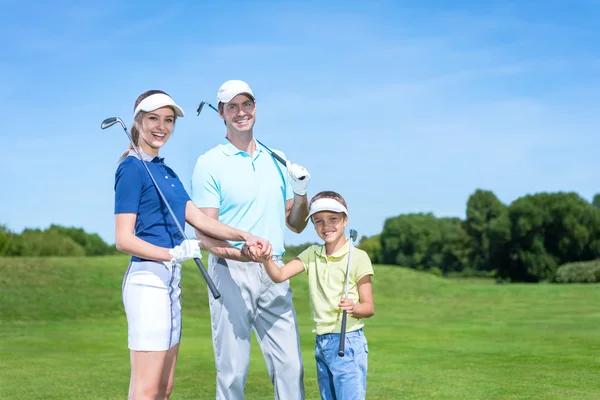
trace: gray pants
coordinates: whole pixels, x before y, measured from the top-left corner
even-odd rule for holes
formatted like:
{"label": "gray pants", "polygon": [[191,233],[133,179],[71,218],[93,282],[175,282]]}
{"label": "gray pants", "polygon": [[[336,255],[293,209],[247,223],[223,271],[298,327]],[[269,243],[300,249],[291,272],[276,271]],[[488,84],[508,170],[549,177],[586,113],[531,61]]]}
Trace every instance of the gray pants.
{"label": "gray pants", "polygon": [[[243,399],[249,364],[251,331],[254,330],[258,342],[261,348],[275,392],[275,400],[304,400],[303,368],[295,312],[292,302],[292,292],[288,281],[277,284],[273,283],[265,272],[262,264],[253,262],[244,263],[225,259],[209,254],[209,274],[222,295],[217,301],[209,294],[213,341],[217,378],[216,399],[239,400]],[[277,263],[283,265],[280,258]]]}

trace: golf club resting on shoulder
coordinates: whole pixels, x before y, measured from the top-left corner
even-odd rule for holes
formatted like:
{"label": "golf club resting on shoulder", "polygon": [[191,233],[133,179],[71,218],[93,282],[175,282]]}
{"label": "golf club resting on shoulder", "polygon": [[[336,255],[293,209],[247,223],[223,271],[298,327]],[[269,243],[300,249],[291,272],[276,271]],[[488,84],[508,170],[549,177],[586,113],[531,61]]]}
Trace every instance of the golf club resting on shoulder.
{"label": "golf club resting on shoulder", "polygon": [[[306,217],[309,211],[307,193],[310,175],[306,169],[289,161],[282,151],[264,146],[254,135],[258,112],[257,96],[246,82],[238,80],[228,80],[219,87],[216,98],[215,114],[223,120],[225,135],[221,142],[199,156],[193,170],[190,188],[190,196],[195,205],[209,217],[268,240],[274,262],[283,265],[282,257],[285,252],[284,240],[287,229],[299,234],[307,225]],[[304,400],[304,369],[292,292],[289,282],[275,283],[270,280],[252,247],[237,241],[218,240],[201,232],[196,232],[203,248],[209,252],[208,271],[216,287],[225,294],[219,299],[209,298],[209,303],[216,372],[216,399],[244,399],[251,356],[251,338],[253,331],[262,352],[276,400]]]}

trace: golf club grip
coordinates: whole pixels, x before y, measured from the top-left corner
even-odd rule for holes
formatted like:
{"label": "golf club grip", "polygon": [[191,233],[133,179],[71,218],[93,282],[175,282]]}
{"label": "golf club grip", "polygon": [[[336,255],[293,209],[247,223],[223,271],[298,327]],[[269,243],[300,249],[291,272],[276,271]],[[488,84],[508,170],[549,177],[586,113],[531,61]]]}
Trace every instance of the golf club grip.
{"label": "golf club grip", "polygon": [[214,284],[214,283],[208,274],[203,264],[199,258],[193,258],[196,263],[212,294],[215,299],[217,299],[221,297],[220,293]]}
{"label": "golf club grip", "polygon": [[338,356],[343,357],[344,355],[344,350],[346,327],[347,315],[347,311],[344,310],[343,313],[341,326],[339,347]]}

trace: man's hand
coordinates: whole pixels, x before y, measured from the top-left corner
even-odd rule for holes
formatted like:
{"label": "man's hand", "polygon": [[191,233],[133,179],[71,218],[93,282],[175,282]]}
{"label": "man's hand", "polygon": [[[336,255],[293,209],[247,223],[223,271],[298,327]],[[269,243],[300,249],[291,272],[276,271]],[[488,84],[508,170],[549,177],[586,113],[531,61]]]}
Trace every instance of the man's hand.
{"label": "man's hand", "polygon": [[310,175],[307,170],[303,167],[297,164],[293,164],[288,160],[286,165],[291,184],[293,189],[294,193],[301,196],[306,195],[308,183],[310,179]]}
{"label": "man's hand", "polygon": [[258,262],[262,262],[266,258],[270,258],[272,255],[272,248],[271,244],[267,240],[251,235],[247,241],[243,244],[241,251],[242,255],[252,261]]}

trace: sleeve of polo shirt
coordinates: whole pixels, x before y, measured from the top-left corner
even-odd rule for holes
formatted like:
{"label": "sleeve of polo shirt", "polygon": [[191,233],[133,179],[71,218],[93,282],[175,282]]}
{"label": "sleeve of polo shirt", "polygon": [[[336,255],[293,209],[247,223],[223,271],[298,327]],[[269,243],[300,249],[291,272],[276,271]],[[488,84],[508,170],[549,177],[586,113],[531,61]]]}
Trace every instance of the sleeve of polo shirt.
{"label": "sleeve of polo shirt", "polygon": [[304,269],[308,274],[308,268],[311,261],[311,259],[315,259],[315,255],[314,246],[310,246],[310,247],[301,252],[297,257],[302,263],[304,267]]}
{"label": "sleeve of polo shirt", "polygon": [[220,191],[216,181],[210,171],[210,166],[205,156],[200,156],[198,159],[194,168],[191,180],[191,199],[198,208],[220,208]]}
{"label": "sleeve of polo shirt", "polygon": [[138,213],[143,185],[143,180],[140,169],[137,166],[130,162],[124,161],[118,167],[115,176],[115,214],[124,213]]}
{"label": "sleeve of polo shirt", "polygon": [[[287,200],[294,199],[294,194],[293,189],[289,180],[289,175],[287,172],[287,168],[283,166],[282,167],[282,171],[285,178],[285,199]],[[280,156],[285,160],[287,160],[287,159],[284,153],[278,150],[271,150]]]}
{"label": "sleeve of polo shirt", "polygon": [[[363,251],[359,249],[353,249],[361,251],[356,251],[356,259],[354,263],[354,271],[355,275],[354,279],[356,283],[363,277],[369,275],[374,275],[373,267],[370,259],[367,253]],[[352,254],[354,258],[355,254]]]}

